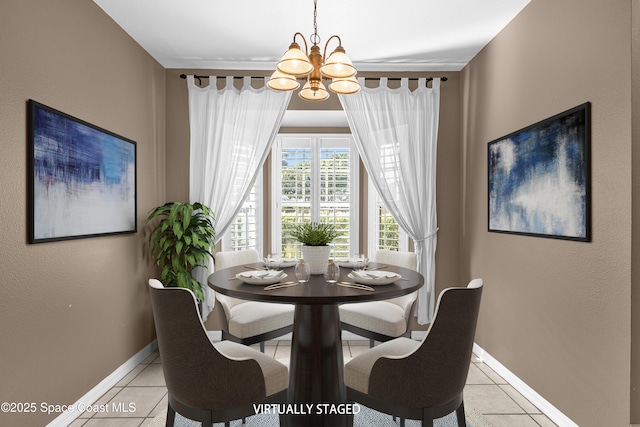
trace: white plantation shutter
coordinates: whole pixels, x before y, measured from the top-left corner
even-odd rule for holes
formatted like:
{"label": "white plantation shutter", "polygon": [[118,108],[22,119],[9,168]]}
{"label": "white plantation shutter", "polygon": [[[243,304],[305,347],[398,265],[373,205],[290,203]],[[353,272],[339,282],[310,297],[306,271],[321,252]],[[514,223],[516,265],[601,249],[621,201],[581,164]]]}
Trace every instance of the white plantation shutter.
{"label": "white plantation shutter", "polygon": [[307,221],[333,223],[341,235],[332,243],[332,257],[347,257],[355,251],[358,243],[359,210],[358,205],[358,178],[357,173],[358,157],[350,136],[305,135],[280,135],[277,139],[273,152],[273,191],[274,197],[272,233],[272,252],[288,258],[301,257],[301,245],[290,237],[290,233],[297,224]]}

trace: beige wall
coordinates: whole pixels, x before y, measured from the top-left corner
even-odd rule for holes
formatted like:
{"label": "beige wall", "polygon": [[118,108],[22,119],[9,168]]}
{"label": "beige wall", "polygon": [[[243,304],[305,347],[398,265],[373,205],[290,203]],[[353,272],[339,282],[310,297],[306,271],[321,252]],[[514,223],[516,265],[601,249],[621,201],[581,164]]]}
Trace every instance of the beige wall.
{"label": "beige wall", "polygon": [[[441,84],[441,106],[438,149],[437,176],[437,205],[439,228],[436,256],[436,292],[450,286],[465,285],[460,280],[460,163],[460,86],[459,73],[440,73],[436,76],[446,76],[449,80]],[[189,144],[188,97],[186,81],[180,78],[180,74],[215,75],[245,75],[243,71],[179,70],[167,70],[166,90],[167,101],[167,200],[187,200],[189,184],[189,163],[188,150]],[[313,109],[324,110],[342,109],[339,101],[334,94],[329,100],[318,103],[302,101],[294,94],[289,106],[291,110]],[[340,133],[349,131],[343,128],[282,128],[282,133],[325,132]],[[215,312],[206,323],[209,329],[219,329]],[[422,75],[414,73],[385,73],[389,77],[417,77]],[[399,82],[389,81],[389,87],[399,86]],[[360,231],[362,236],[367,230],[363,223]],[[377,77],[371,73],[360,73],[366,77]],[[425,328],[414,323],[415,330]],[[218,87],[222,88],[224,84],[219,78]],[[269,224],[270,218],[266,217],[265,224]],[[203,85],[208,85],[208,80],[203,80]],[[410,87],[413,88],[415,82],[411,82]],[[366,241],[361,244],[366,248]],[[259,75],[254,72],[250,75]]]}
{"label": "beige wall", "polygon": [[[533,0],[463,71],[462,107],[463,217],[461,234],[466,277],[484,277],[485,285],[476,341],[493,356],[581,427],[626,426],[630,424],[630,406],[631,212],[631,2]],[[487,142],[587,101],[592,102],[592,194],[593,242],[587,243],[491,233],[487,233]]]}
{"label": "beige wall", "polygon": [[[632,228],[632,198],[640,189],[631,166],[640,165],[638,150],[632,151],[631,107],[637,105],[637,84],[631,85],[631,29],[631,1],[615,2],[535,0],[460,73],[446,73],[450,81],[443,83],[438,158],[438,209],[437,290],[481,276],[486,283],[477,337],[479,344],[550,402],[583,427],[607,425],[623,426],[640,422],[640,331],[637,239],[638,227]],[[167,200],[188,200],[188,119],[186,82],[177,76],[190,70],[164,70],[91,1],[48,2],[4,0],[0,17],[0,190],[1,246],[0,351],[0,400],[71,404],[155,338],[145,284],[151,273],[145,254],[143,220],[150,208]],[[32,245],[26,244],[26,100],[31,98],[138,142],[138,234]],[[586,101],[593,102],[593,242],[585,243],[486,233],[486,142]],[[54,417],[41,415],[0,416],[1,425],[43,425]],[[321,104],[302,103],[294,98],[290,108],[337,108],[335,100]],[[640,205],[633,203],[634,217]]]}
{"label": "beige wall", "polygon": [[[145,214],[151,207],[164,201],[164,89],[165,71],[91,1],[73,0],[53,2],[30,0],[3,0],[0,14],[0,174],[0,246],[3,252],[0,267],[0,401],[72,404],[155,338],[145,282],[150,274],[144,254],[144,233],[27,245],[27,178],[26,102],[30,98],[128,138],[137,142],[138,229],[142,228]],[[0,425],[44,425],[55,417],[38,414],[11,415],[0,413]]]}
{"label": "beige wall", "polygon": [[[632,216],[635,220],[640,217],[640,165],[640,58],[640,4],[636,1],[632,1],[632,90],[631,94],[632,106],[632,178],[633,188],[632,195],[633,199]],[[632,303],[631,310],[632,320],[631,385],[631,421],[640,427],[640,275],[640,225],[639,221],[634,221],[632,232]]]}

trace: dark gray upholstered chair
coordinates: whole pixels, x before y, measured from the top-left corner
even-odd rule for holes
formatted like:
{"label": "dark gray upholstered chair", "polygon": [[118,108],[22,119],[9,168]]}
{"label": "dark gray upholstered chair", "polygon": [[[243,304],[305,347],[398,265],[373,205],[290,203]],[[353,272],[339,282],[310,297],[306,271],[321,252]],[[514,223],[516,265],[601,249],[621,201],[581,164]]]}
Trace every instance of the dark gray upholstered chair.
{"label": "dark gray upholstered chair", "polygon": [[165,288],[158,280],[150,279],[149,286],[159,350],[168,396],[167,427],[173,426],[176,412],[187,418],[201,422],[203,427],[210,427],[213,422],[224,422],[228,427],[229,421],[254,415],[253,403],[285,403],[288,383],[288,368],[274,359],[249,347],[228,341],[212,344],[199,315],[195,295],[188,289],[173,287]]}
{"label": "dark gray upholstered chair", "polygon": [[[411,332],[410,327],[411,314],[418,295],[417,291],[410,294],[387,300],[346,304],[340,306],[339,310],[342,329],[370,339],[370,347],[373,347],[375,341],[385,342],[400,337],[410,337]],[[415,253],[384,250],[378,250],[373,257],[374,262],[408,268],[413,270],[417,270],[417,258]]]}
{"label": "dark gray upholstered chair", "polygon": [[482,279],[473,279],[466,288],[447,288],[440,294],[434,319],[422,342],[402,337],[383,343],[354,358],[345,365],[344,374],[348,402],[357,402],[379,411],[400,417],[402,427],[406,418],[422,420],[422,426],[433,426],[433,419],[442,417],[456,410],[458,427],[465,427],[463,392],[470,363],[483,285]]}
{"label": "dark gray upholstered chair", "polygon": [[[222,339],[236,342],[247,345],[259,343],[261,352],[264,352],[264,342],[281,336],[293,331],[294,306],[290,304],[284,304],[249,301],[231,297],[216,293],[216,300],[222,305],[222,310],[218,310],[220,322],[222,326]],[[236,251],[223,251],[215,254],[215,268],[218,270],[244,264],[260,262],[259,253],[253,249]]]}

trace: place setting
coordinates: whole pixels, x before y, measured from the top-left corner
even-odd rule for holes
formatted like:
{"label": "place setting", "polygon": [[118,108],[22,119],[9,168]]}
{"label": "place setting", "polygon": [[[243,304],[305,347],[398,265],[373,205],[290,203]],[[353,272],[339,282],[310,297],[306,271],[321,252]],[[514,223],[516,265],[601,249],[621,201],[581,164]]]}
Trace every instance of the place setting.
{"label": "place setting", "polygon": [[[327,266],[324,272],[324,279],[327,284],[331,285],[335,285],[343,287],[361,290],[370,291],[374,291],[376,290],[368,286],[356,283],[341,281],[340,264],[337,259],[329,259]],[[359,264],[361,268],[364,264]]]}
{"label": "place setting", "polygon": [[[269,285],[264,287],[263,291],[268,291],[295,286],[299,284],[308,282],[310,278],[310,270],[309,265],[302,260],[293,259],[289,260],[285,258],[277,258],[270,255],[264,260],[270,270],[281,274],[274,273],[272,277],[279,280],[271,284],[263,283]],[[277,268],[276,265],[286,268],[287,267],[295,266],[295,281],[281,282],[288,275],[280,270],[271,270],[273,268]]]}
{"label": "place setting", "polygon": [[[237,274],[236,278],[246,283],[258,285],[266,285],[262,290],[267,291],[290,287],[303,283],[309,280],[309,272],[307,266],[303,264],[304,271],[300,271],[299,261],[296,259],[281,258],[271,254],[264,258],[266,267],[262,269],[258,270],[247,271]],[[287,268],[296,265],[295,275],[297,280],[293,281],[282,281],[289,276],[283,271],[277,268]]]}
{"label": "place setting", "polygon": [[369,259],[363,254],[362,255],[358,255],[354,257],[346,258],[334,258],[334,262],[341,267],[356,269],[362,269],[367,267],[369,263]]}
{"label": "place setting", "polygon": [[284,280],[288,275],[281,270],[259,270],[254,270],[244,271],[240,273],[236,274],[235,278],[245,283],[253,285],[263,285],[261,286],[278,284]]}
{"label": "place setting", "polygon": [[264,258],[265,267],[269,269],[274,269],[287,268],[295,266],[298,260],[295,258],[285,258],[275,255],[270,254]]}
{"label": "place setting", "polygon": [[297,285],[299,282],[283,282],[283,280],[289,276],[280,268],[286,268],[294,266],[297,260],[295,259],[282,258],[276,255],[269,254],[264,260],[264,266],[248,265],[244,265],[248,270],[237,274],[228,280],[239,280],[247,284],[265,286],[264,290],[272,290]]}
{"label": "place setting", "polygon": [[247,284],[264,286],[263,290],[268,291],[297,285],[298,281],[291,281],[283,282],[283,280],[289,276],[281,270],[250,270],[238,274],[232,279],[237,279]]}
{"label": "place setting", "polygon": [[380,285],[388,285],[402,279],[400,274],[394,272],[379,270],[363,270],[353,270],[346,276],[349,278],[360,284],[373,286]]}
{"label": "place setting", "polygon": [[401,275],[394,272],[383,271],[379,269],[362,269],[356,270],[354,269],[346,276],[354,282],[336,282],[337,285],[356,289],[374,292],[375,290],[372,286],[388,285],[402,279]]}

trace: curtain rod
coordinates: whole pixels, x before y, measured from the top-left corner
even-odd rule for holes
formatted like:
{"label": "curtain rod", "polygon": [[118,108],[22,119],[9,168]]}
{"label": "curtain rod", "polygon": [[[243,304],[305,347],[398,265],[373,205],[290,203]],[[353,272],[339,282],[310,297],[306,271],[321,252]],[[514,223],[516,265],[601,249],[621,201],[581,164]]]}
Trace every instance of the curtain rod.
{"label": "curtain rod", "polygon": [[[199,75],[193,75],[194,78],[198,80],[201,85],[201,79],[206,78],[208,79],[211,76]],[[399,81],[403,78],[399,77],[390,77],[386,79],[389,81]],[[382,78],[378,77],[365,77],[365,80],[376,80],[378,81]],[[263,79],[269,76],[251,76],[250,79]],[[410,81],[416,81],[420,78],[416,77],[412,77],[407,79]],[[244,76],[233,76],[234,80],[240,79],[244,79]],[[179,78],[186,79],[187,75],[182,73]],[[434,77],[426,77],[426,81],[432,81]],[[446,81],[449,79],[446,77],[441,77],[441,81]],[[221,78],[225,78],[228,76],[215,76]]]}

